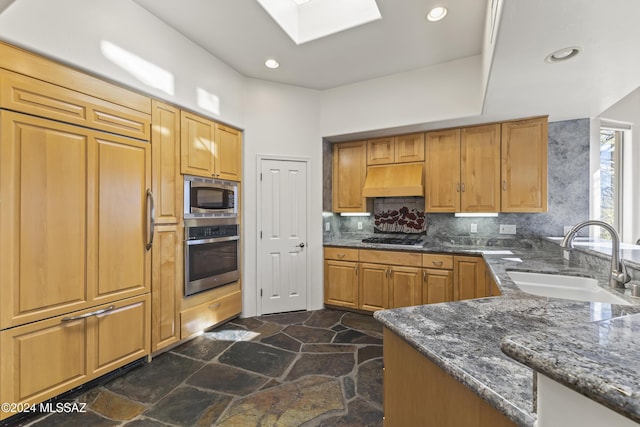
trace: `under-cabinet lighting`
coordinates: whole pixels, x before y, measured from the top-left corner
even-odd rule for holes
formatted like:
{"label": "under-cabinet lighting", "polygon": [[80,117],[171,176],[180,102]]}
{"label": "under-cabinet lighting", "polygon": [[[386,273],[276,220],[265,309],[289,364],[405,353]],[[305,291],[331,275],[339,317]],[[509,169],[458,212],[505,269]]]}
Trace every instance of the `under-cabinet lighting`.
{"label": "under-cabinet lighting", "polygon": [[498,217],[498,213],[454,213],[455,217]]}
{"label": "under-cabinet lighting", "polygon": [[369,212],[343,212],[339,214],[342,216],[353,216],[355,217],[359,216],[363,217],[367,217],[371,215]]}

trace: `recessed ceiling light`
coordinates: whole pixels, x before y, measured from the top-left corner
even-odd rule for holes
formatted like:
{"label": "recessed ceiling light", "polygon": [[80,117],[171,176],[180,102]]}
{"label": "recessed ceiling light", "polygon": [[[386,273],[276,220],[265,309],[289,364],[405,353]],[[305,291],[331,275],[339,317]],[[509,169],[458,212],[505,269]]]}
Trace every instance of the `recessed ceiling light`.
{"label": "recessed ceiling light", "polygon": [[270,58],[265,61],[265,66],[269,68],[274,69],[278,68],[280,65],[278,61],[274,59]]}
{"label": "recessed ceiling light", "polygon": [[442,19],[446,16],[448,11],[445,7],[438,6],[430,10],[426,17],[426,19],[432,22],[434,22],[438,21]]}
{"label": "recessed ceiling light", "polygon": [[574,57],[580,53],[581,49],[578,47],[567,47],[569,48],[564,48],[556,51],[548,55],[545,59],[546,62],[551,63],[559,62],[567,60]]}
{"label": "recessed ceiling light", "polygon": [[294,0],[295,3],[299,5],[303,4],[308,2],[310,0]]}

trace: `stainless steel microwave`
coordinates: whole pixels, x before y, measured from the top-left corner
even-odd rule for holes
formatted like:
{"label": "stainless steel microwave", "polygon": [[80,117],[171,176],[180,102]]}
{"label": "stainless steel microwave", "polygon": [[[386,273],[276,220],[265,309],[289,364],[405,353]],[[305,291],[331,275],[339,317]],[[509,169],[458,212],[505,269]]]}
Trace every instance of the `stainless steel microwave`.
{"label": "stainless steel microwave", "polygon": [[199,218],[219,216],[230,216],[237,215],[238,184],[234,182],[184,175],[184,218]]}

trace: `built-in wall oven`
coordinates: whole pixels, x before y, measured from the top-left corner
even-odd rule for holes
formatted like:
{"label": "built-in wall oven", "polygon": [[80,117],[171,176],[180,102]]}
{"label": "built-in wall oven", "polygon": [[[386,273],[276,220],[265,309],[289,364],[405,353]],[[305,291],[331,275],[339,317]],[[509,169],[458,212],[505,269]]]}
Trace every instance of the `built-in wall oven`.
{"label": "built-in wall oven", "polygon": [[185,219],[185,296],[191,295],[227,284],[238,280],[240,275],[239,270],[239,225],[237,216],[230,217],[218,217],[191,219]]}

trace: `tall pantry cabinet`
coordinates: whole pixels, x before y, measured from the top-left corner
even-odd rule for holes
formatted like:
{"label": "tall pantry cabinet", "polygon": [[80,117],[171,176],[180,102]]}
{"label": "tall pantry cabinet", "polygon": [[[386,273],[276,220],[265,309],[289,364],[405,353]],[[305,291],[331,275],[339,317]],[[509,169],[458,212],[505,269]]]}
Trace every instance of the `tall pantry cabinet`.
{"label": "tall pantry cabinet", "polygon": [[[150,100],[86,75],[7,45],[0,44],[0,229],[0,401],[13,403],[40,402],[149,354],[151,258],[149,249],[151,189]],[[2,420],[13,414],[1,413]]]}

